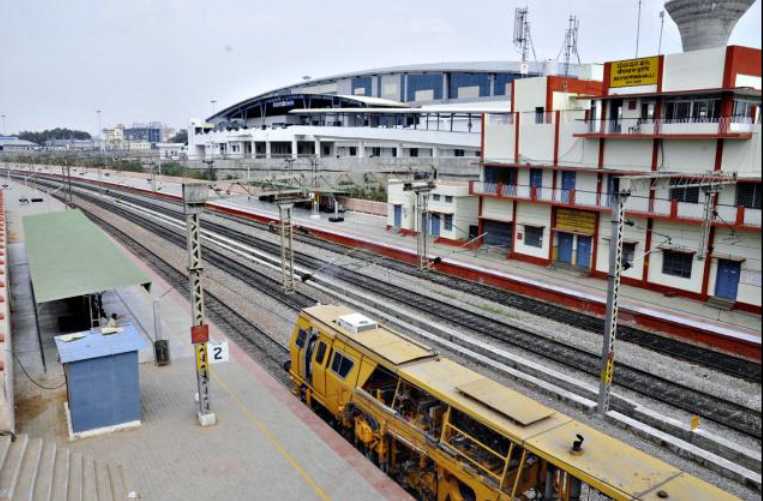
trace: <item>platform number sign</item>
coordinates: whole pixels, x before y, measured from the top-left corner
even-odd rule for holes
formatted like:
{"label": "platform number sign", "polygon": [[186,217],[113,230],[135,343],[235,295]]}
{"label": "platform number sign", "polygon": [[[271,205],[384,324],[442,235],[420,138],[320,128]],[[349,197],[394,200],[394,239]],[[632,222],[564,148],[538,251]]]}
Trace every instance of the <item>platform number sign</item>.
{"label": "platform number sign", "polygon": [[230,355],[229,349],[229,345],[227,341],[217,343],[212,341],[208,342],[208,351],[209,361],[211,364],[215,364],[229,361]]}

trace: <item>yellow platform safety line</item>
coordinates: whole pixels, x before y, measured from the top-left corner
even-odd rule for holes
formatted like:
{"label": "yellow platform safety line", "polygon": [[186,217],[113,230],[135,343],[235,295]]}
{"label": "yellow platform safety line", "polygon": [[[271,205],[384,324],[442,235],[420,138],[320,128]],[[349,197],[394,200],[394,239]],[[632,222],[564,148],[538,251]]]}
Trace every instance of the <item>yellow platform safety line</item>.
{"label": "yellow platform safety line", "polygon": [[318,497],[325,501],[330,501],[332,498],[327,494],[310,474],[303,468],[292,454],[291,455],[283,444],[262,420],[261,421],[241,399],[222,379],[217,373],[211,371],[211,376],[236,402],[241,409],[245,416],[251,420],[261,433],[302,478],[308,486],[310,486]]}

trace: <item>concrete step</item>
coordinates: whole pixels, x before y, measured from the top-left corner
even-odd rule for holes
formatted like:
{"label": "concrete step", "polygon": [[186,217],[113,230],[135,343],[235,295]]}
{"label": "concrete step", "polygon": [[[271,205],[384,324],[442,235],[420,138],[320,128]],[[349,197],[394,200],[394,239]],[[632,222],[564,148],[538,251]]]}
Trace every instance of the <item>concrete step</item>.
{"label": "concrete step", "polygon": [[8,436],[0,436],[0,501],[115,501],[127,498],[128,489],[124,472],[121,466],[103,463],[64,448],[60,448],[53,442],[46,442],[39,438],[30,439],[27,435],[18,435],[14,441]]}
{"label": "concrete step", "polygon": [[37,478],[37,483],[32,496],[28,497],[29,501],[49,501],[51,496],[51,492],[54,480],[54,477],[58,447],[55,443],[51,442],[44,444],[41,454]]}
{"label": "concrete step", "polygon": [[56,454],[51,492],[50,501],[67,501],[68,497],[69,483],[69,478],[71,467],[71,451],[68,449],[58,449]]}
{"label": "concrete step", "polygon": [[707,305],[721,310],[729,311],[733,309],[735,302],[727,299],[715,297],[710,297],[706,302]]}
{"label": "concrete step", "polygon": [[37,481],[42,455],[44,444],[43,440],[39,438],[31,438],[21,462],[18,475],[13,490],[11,497],[12,501],[28,501],[33,494],[37,485]]}
{"label": "concrete step", "polygon": [[[29,438],[25,435],[17,437],[10,445],[8,452],[4,458],[4,462],[0,471],[0,501],[8,501],[12,499],[21,469],[25,454],[29,443]],[[10,437],[3,437],[3,440],[11,440]]]}

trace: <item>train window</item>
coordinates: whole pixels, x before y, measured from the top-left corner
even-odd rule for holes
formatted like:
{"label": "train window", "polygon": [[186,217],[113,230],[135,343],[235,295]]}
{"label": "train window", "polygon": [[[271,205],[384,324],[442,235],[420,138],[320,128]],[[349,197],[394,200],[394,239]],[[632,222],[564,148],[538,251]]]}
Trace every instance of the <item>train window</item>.
{"label": "train window", "polygon": [[447,407],[439,400],[424,390],[406,382],[402,381],[398,389],[392,406],[405,420],[410,422],[434,438],[439,437],[442,427],[443,416]]}
{"label": "train window", "polygon": [[299,330],[296,341],[296,344],[301,350],[304,346],[307,332],[303,330]]}
{"label": "train window", "polygon": [[322,364],[323,361],[325,356],[326,350],[326,345],[322,340],[319,344],[317,351],[315,360],[317,364]]}
{"label": "train window", "polygon": [[364,390],[376,398],[384,402],[386,406],[390,406],[394,397],[398,382],[398,377],[391,372],[387,370],[382,366],[377,366],[374,370],[371,375],[363,386]]}
{"label": "train window", "polygon": [[338,352],[335,352],[331,367],[332,371],[334,372],[342,378],[345,378],[349,373],[354,365],[354,362],[349,358],[345,356]]}

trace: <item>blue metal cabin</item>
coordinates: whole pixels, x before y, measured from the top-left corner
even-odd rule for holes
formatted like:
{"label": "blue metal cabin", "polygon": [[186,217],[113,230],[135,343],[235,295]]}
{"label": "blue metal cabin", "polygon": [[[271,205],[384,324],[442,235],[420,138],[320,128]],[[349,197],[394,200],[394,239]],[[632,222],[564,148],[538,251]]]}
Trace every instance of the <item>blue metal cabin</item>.
{"label": "blue metal cabin", "polygon": [[55,339],[61,361],[63,365],[67,384],[68,402],[72,432],[78,433],[135,422],[141,420],[141,407],[138,365],[138,351],[145,345],[145,341],[132,325],[125,325],[121,332],[105,336],[97,329],[85,332],[85,337],[77,340],[66,342],[59,335]]}

